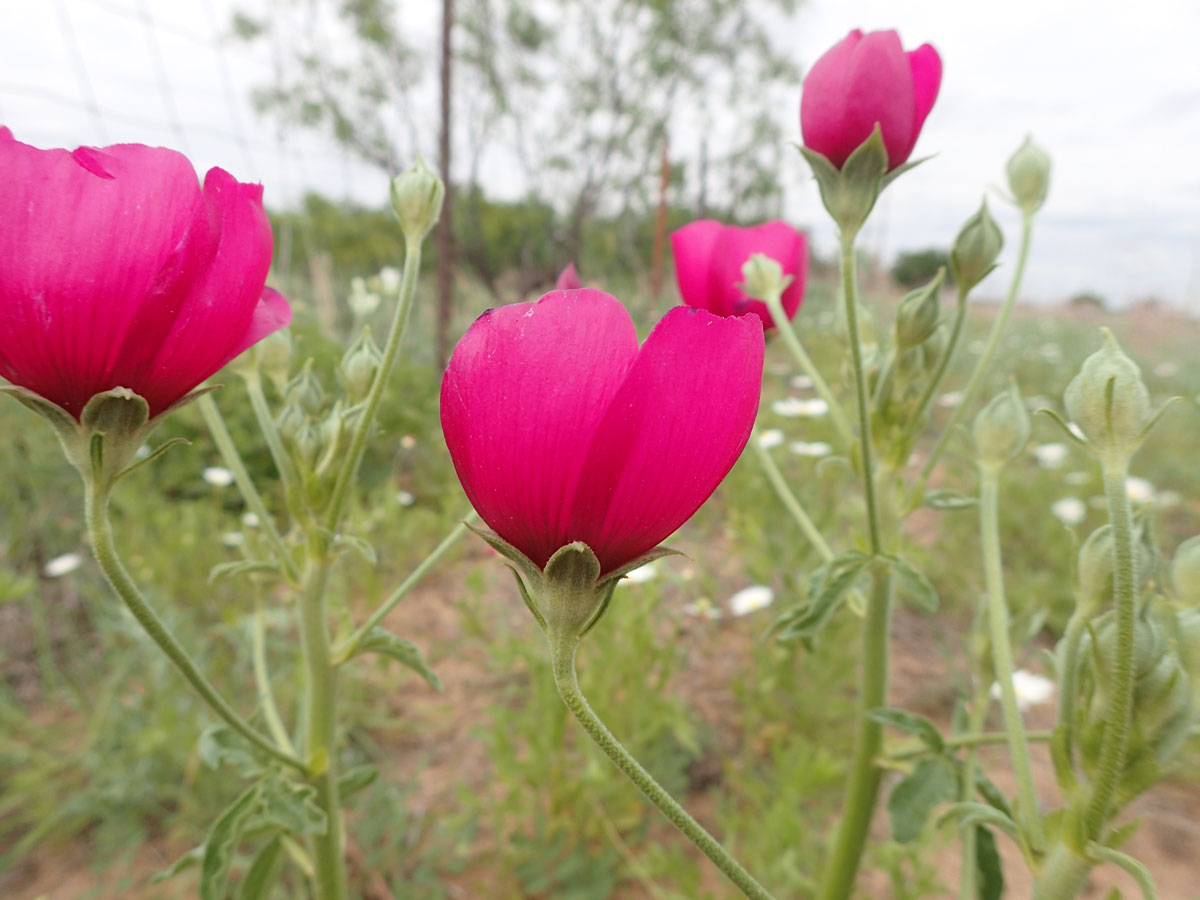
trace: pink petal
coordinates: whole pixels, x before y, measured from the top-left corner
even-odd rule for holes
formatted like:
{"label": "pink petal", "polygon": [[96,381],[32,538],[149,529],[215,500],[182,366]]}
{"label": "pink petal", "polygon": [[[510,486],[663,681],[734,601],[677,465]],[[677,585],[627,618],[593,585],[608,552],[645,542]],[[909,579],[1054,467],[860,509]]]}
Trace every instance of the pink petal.
{"label": "pink petal", "polygon": [[794,317],[802,299],[807,268],[806,240],[798,231],[784,222],[777,220],[747,228],[727,226],[721,230],[711,254],[709,296],[720,299],[713,303],[713,311],[725,315],[755,314],[762,320],[764,329],[775,328],[765,303],[746,296],[739,286],[744,281],[742,267],[752,254],[761,253],[779,262],[785,275],[793,275],[793,283],[785,290],[781,300],[789,319]]}
{"label": "pink petal", "polygon": [[191,163],[174,151],[136,145],[44,151],[14,140],[9,130],[0,131],[0,169],[5,173],[0,195],[0,375],[37,392],[77,415],[93,393],[123,384],[138,389],[123,378],[125,365],[144,363],[156,350],[179,307],[172,299],[187,289],[211,248],[212,237],[204,220],[195,221],[202,199]]}
{"label": "pink petal", "polygon": [[571,262],[563,269],[558,278],[555,287],[556,290],[576,290],[582,288],[582,285],[577,270],[573,262]]}
{"label": "pink petal", "polygon": [[153,414],[177,400],[247,347],[246,339],[278,316],[278,300],[268,297],[263,319],[258,318],[273,245],[270,225],[262,205],[262,185],[240,183],[225,171],[214,167],[205,177],[204,194],[208,218],[217,227],[218,239],[211,259],[178,309],[171,331],[162,337],[156,354],[149,366],[137,373]]}
{"label": "pink petal", "polygon": [[737,460],[749,437],[759,403],[765,340],[759,320],[755,317],[725,318],[686,306],[670,310],[648,337],[595,432],[573,500],[568,539],[586,541],[596,553],[605,573],[652,549],[685,522],[712,493]]}
{"label": "pink petal", "polygon": [[716,220],[697,220],[673,232],[671,238],[676,277],[683,303],[694,308],[705,309],[721,314],[729,314],[728,310],[717,308],[714,304],[719,305],[720,299],[710,293],[709,270],[714,246],[724,226]]}
{"label": "pink petal", "polygon": [[925,44],[907,54],[913,77],[916,109],[916,114],[914,132],[919,133],[938,96],[942,75],[942,61],[936,49],[929,44]]}
{"label": "pink petal", "polygon": [[855,50],[847,75],[848,88],[844,124],[847,141],[856,147],[869,137],[876,124],[880,124],[890,170],[906,161],[916,141],[917,130],[912,115],[915,101],[911,69],[899,37],[895,30],[867,33]]}
{"label": "pink petal", "polygon": [[292,310],[290,304],[282,294],[268,287],[264,287],[261,297],[253,312],[249,325],[241,337],[227,353],[222,365],[226,364],[269,335],[290,326],[292,318]]}
{"label": "pink petal", "polygon": [[862,30],[855,29],[814,63],[803,83],[800,114],[802,138],[806,147],[827,157],[834,166],[839,168],[858,144],[853,142],[853,135],[847,138],[845,126],[846,103],[850,88],[848,77],[855,50],[863,38]]}
{"label": "pink petal", "polygon": [[452,354],[441,388],[441,419],[446,442],[459,477],[472,504],[491,528],[542,566],[557,549],[574,539],[568,532],[570,507],[595,430],[637,355],[637,334],[627,311],[616,298],[595,289],[548,293],[535,303],[514,304],[487,311],[471,326]]}

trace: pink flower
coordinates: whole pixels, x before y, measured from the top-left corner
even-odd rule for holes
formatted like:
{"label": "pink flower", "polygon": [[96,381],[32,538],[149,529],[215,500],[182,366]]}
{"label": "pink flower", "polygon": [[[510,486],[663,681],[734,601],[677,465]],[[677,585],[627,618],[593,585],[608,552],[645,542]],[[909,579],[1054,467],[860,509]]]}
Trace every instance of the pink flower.
{"label": "pink flower", "polygon": [[889,171],[901,166],[911,155],[923,125],[937,98],[942,74],[941,56],[927,43],[912,51],[904,51],[896,31],[863,32],[857,29],[823,55],[812,67],[804,82],[800,113],[801,129],[805,146],[827,158],[839,170],[854,150],[869,138],[878,123],[888,157]]}
{"label": "pink flower", "polygon": [[751,313],[758,315],[767,331],[775,326],[764,302],[747,297],[739,286],[743,280],[742,266],[755,253],[761,253],[779,262],[785,274],[794,278],[782,295],[782,306],[789,319],[794,317],[801,304],[804,292],[807,267],[807,237],[782,221],[773,221],[753,227],[728,226],[713,220],[697,220],[675,231],[671,236],[677,281],[683,301],[689,306],[710,311],[722,316],[735,316]]}
{"label": "pink flower", "polygon": [[91,396],[116,387],[128,388],[145,398],[153,418],[258,340],[290,323],[291,311],[285,298],[264,286],[272,251],[272,234],[261,201],[262,185],[241,184],[219,167],[209,170],[202,189],[188,160],[175,151],[132,144],[98,148],[40,150],[15,140],[9,128],[0,129],[0,376],[57,404],[77,419]]}
{"label": "pink flower", "polygon": [[576,290],[581,288],[582,286],[577,270],[573,262],[571,262],[563,269],[558,278],[555,287],[556,290]]}
{"label": "pink flower", "polygon": [[725,318],[680,306],[668,312],[641,346],[629,314],[617,299],[599,290],[550,292],[537,301],[491,309],[476,320],[456,347],[441,386],[441,419],[446,442],[465,493],[488,526],[542,568],[556,550],[574,541],[584,541],[598,557],[604,575],[650,551],[686,521],[712,493],[740,455],[748,439],[759,403],[764,349],[763,330],[754,318]]}

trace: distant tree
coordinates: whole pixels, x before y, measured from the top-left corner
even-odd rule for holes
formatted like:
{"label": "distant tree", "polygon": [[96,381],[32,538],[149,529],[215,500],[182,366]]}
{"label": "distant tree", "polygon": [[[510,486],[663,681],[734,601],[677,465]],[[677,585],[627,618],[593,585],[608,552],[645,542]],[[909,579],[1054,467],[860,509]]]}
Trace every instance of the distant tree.
{"label": "distant tree", "polygon": [[939,268],[947,267],[947,283],[950,283],[947,252],[937,249],[925,249],[927,250],[904,252],[899,254],[890,271],[891,277],[900,288],[910,290],[928,282],[934,278]]}

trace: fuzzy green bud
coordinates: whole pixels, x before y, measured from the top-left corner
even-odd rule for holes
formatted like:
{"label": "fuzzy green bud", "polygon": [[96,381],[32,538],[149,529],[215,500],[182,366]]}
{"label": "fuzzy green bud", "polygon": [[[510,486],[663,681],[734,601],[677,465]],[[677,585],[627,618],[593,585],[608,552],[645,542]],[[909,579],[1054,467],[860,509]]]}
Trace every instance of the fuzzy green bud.
{"label": "fuzzy green bud", "polygon": [[346,352],[341,360],[340,372],[348,395],[352,401],[356,403],[365,398],[383,361],[383,354],[372,340],[369,328],[364,328],[360,337]]}
{"label": "fuzzy green bud", "polygon": [[960,295],[964,295],[978,284],[994,269],[1004,243],[1002,232],[990,214],[985,200],[978,211],[965,222],[955,239],[950,252],[949,265]]}
{"label": "fuzzy green bud", "polygon": [[273,332],[258,343],[254,349],[256,355],[259,371],[270,379],[280,393],[284,391],[288,380],[294,353],[294,347],[289,329]]}
{"label": "fuzzy green bud", "polygon": [[1031,215],[1041,208],[1047,196],[1052,165],[1050,156],[1032,141],[1032,137],[1027,137],[1022,145],[1009,159],[1006,168],[1010,190],[1019,208],[1027,215]]}
{"label": "fuzzy green bud", "polygon": [[1104,327],[1104,346],[1085,360],[1078,375],[1070,382],[1064,393],[1064,404],[1068,415],[1079,427],[1098,455],[1111,462],[1126,461],[1137,448],[1152,417],[1149,394],[1138,367],[1121,349],[1111,332]]}
{"label": "fuzzy green bud", "polygon": [[937,274],[931,282],[910,292],[903,297],[898,307],[895,326],[895,343],[898,348],[906,349],[918,346],[928,339],[937,328],[940,311],[941,292],[945,275],[945,269],[940,267]]}
{"label": "fuzzy green bud", "polygon": [[311,471],[313,465],[322,446],[322,437],[320,429],[316,426],[310,418],[306,418],[292,437],[292,444],[295,458],[300,468],[304,471]]}
{"label": "fuzzy green bud", "polygon": [[1200,609],[1200,535],[1189,538],[1179,545],[1173,558],[1170,569],[1171,580],[1177,596],[1186,606]]}
{"label": "fuzzy green bud", "polygon": [[793,280],[792,275],[785,275],[779,262],[761,253],[755,253],[742,265],[743,281],[741,288],[748,297],[764,301],[769,297],[778,298]]}
{"label": "fuzzy green bud", "polygon": [[418,157],[414,166],[392,179],[390,189],[392,206],[409,243],[420,243],[433,228],[440,218],[445,191],[443,181]]}
{"label": "fuzzy green bud", "polygon": [[289,382],[285,391],[285,403],[296,404],[306,413],[311,416],[319,415],[324,405],[325,399],[325,393],[319,381],[312,372],[313,361],[309,358],[300,372]]}
{"label": "fuzzy green bud", "polygon": [[[1092,616],[1113,600],[1113,583],[1114,551],[1111,525],[1105,524],[1092,532],[1079,549],[1077,563],[1076,603],[1085,616]],[[1151,531],[1142,520],[1134,523],[1134,551],[1139,593],[1145,589],[1157,568],[1157,552]]]}
{"label": "fuzzy green bud", "polygon": [[1008,389],[993,398],[980,412],[974,421],[973,434],[979,465],[986,469],[1000,469],[1022,452],[1030,437],[1031,431],[1030,419],[1016,385],[1011,385]]}

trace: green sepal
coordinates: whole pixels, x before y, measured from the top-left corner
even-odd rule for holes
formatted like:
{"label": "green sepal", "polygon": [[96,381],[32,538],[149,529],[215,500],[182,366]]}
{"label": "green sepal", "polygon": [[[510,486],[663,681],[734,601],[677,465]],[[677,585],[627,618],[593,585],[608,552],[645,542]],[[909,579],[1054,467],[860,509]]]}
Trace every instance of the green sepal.
{"label": "green sepal", "polygon": [[881,558],[887,562],[897,580],[897,590],[900,595],[906,596],[920,608],[927,612],[936,612],[940,604],[939,596],[929,579],[902,557],[892,554],[884,554]]}
{"label": "green sepal", "polygon": [[687,556],[683,553],[660,545],[644,554],[604,575],[604,581],[612,580],[616,581],[624,577],[634,570],[662,558],[673,556]]}
{"label": "green sepal", "polygon": [[547,562],[539,584],[533,590],[534,598],[544,619],[547,636],[553,640],[557,637],[567,635],[581,636],[593,627],[607,608],[615,582],[600,582],[601,565],[594,552],[585,543],[576,541],[559,548]]}
{"label": "green sepal", "polygon": [[151,877],[150,884],[155,885],[172,878],[184,871],[198,866],[204,858],[206,844],[201,844],[192,848],[180,856],[167,868],[158,872]]}
{"label": "green sepal", "polygon": [[541,569],[523,553],[514,546],[507,542],[491,529],[478,527],[470,523],[462,523],[473,533],[482,539],[498,553],[516,566],[519,573],[524,576],[529,583],[536,583],[541,575]]}
{"label": "green sepal", "polygon": [[798,148],[811,168],[818,185],[823,204],[841,231],[843,239],[858,232],[866,221],[886,183],[888,161],[880,127],[877,123],[870,137],[851,153],[839,170],[823,155],[804,147]]}

